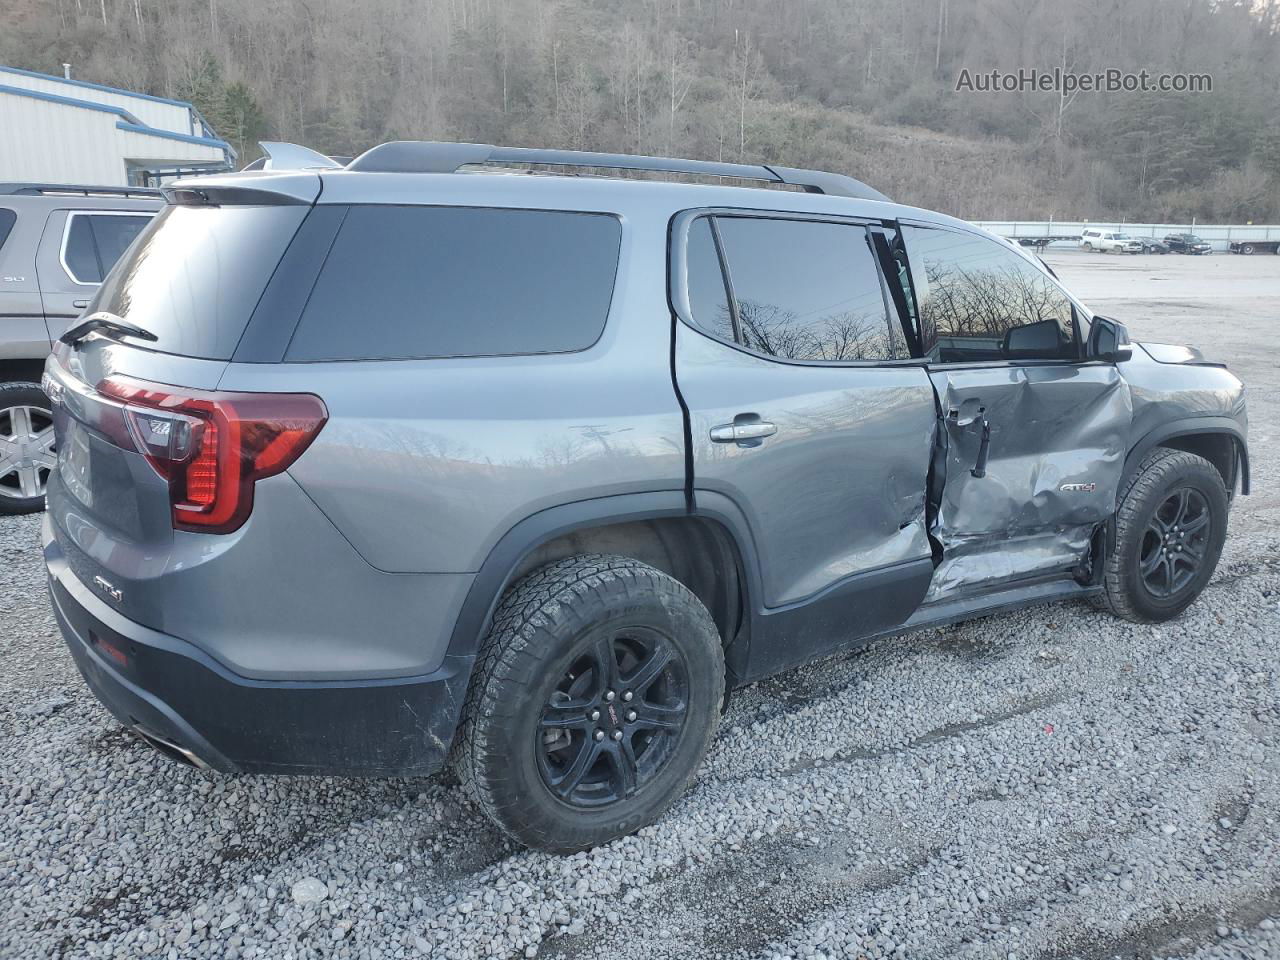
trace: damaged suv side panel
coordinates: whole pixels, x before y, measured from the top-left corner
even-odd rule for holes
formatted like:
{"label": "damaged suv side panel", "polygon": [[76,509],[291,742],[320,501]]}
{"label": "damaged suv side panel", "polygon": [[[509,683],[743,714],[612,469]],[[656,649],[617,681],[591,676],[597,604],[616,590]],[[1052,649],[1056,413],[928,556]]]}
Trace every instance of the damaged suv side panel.
{"label": "damaged suv side panel", "polygon": [[[943,413],[941,429],[947,433],[946,481],[931,532],[942,546],[943,558],[931,585],[929,600],[1006,581],[1071,570],[1084,560],[1095,528],[1113,514],[1121,477],[1132,410],[1128,386],[1113,365],[1051,365],[931,372]],[[983,476],[976,476],[984,422],[988,423],[988,451]]]}

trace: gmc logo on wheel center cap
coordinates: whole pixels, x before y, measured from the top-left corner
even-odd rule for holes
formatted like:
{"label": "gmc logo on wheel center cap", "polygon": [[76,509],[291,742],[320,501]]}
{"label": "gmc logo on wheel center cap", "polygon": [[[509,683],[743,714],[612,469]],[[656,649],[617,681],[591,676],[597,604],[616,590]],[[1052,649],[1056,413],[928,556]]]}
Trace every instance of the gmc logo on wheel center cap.
{"label": "gmc logo on wheel center cap", "polygon": [[619,722],[615,707],[610,703],[607,707],[611,724],[616,726]]}

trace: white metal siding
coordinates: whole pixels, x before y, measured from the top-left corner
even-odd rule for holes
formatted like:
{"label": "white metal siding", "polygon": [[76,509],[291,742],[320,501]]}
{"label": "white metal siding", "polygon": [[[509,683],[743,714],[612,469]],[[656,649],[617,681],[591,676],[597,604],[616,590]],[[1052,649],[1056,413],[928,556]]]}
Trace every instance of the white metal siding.
{"label": "white metal siding", "polygon": [[131,160],[165,163],[170,162],[196,161],[206,163],[214,163],[224,160],[223,148],[200,144],[188,143],[131,131],[115,130],[121,156]]}
{"label": "white metal siding", "polygon": [[113,106],[122,108],[140,120],[142,124],[188,135],[199,132],[192,129],[191,110],[184,105],[171,104],[123,93],[110,92],[66,82],[56,78],[34,77],[0,70],[0,84],[38,91],[44,93]]}
{"label": "white metal siding", "polygon": [[153,165],[172,165],[196,163],[219,163],[225,158],[221,148],[117,129],[118,115],[78,106],[35,99],[18,94],[0,92],[0,181],[24,181],[124,186],[128,184],[127,159]]}
{"label": "white metal siding", "polygon": [[0,180],[111,185],[127,185],[125,162],[116,147],[116,115],[73,107],[11,94],[0,93],[0,163]]}

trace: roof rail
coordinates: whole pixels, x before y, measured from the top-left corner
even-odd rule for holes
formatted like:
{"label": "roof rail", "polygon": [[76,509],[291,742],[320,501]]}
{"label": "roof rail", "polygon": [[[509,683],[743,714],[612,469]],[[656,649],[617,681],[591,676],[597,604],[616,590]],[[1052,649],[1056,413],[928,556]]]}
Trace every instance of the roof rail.
{"label": "roof rail", "polygon": [[862,182],[839,174],[768,165],[753,165],[632,155],[500,146],[466,143],[421,141],[393,141],[370,149],[347,165],[347,170],[373,172],[454,173],[464,166],[490,164],[520,164],[591,167],[700,175],[762,181],[766,183],[799,186],[807,192],[883,201],[890,199]]}
{"label": "roof rail", "polygon": [[266,155],[245,166],[242,171],[267,170],[340,169],[344,164],[335,159],[303,146],[282,142],[259,141],[259,146]]}
{"label": "roof rail", "polygon": [[0,194],[9,196],[20,195],[38,196],[38,195],[102,197],[130,197],[156,199],[162,198],[162,192],[155,188],[59,184],[37,183],[14,183],[0,183]]}

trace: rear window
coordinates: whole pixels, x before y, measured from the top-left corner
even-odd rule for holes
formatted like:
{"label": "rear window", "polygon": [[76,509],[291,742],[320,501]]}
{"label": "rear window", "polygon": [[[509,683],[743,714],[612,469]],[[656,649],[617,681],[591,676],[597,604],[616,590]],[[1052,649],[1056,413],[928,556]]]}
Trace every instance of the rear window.
{"label": "rear window", "polygon": [[572,352],[590,347],[602,334],[612,297],[621,241],[621,224],[613,215],[549,211],[413,206],[352,206],[333,244],[286,353],[287,361],[306,361],[488,356]]}
{"label": "rear window", "polygon": [[101,288],[95,309],[108,311],[155,334],[158,340],[148,348],[165,352],[208,359],[230,359],[269,278],[309,208],[305,206],[180,206],[168,206],[151,224]]}

